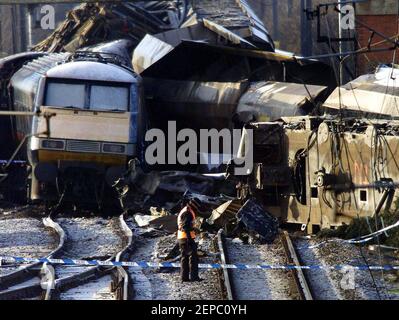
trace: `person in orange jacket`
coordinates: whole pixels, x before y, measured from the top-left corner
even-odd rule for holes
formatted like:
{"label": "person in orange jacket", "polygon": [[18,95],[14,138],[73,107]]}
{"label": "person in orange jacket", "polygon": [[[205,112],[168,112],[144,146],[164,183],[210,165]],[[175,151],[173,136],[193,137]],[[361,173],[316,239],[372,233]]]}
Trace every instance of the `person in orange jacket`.
{"label": "person in orange jacket", "polygon": [[198,262],[197,245],[195,241],[196,235],[194,228],[195,221],[198,208],[195,200],[190,200],[186,206],[182,209],[178,215],[177,223],[178,225],[177,239],[178,241],[181,254],[181,266],[180,273],[182,282],[195,281],[201,281],[198,274]]}

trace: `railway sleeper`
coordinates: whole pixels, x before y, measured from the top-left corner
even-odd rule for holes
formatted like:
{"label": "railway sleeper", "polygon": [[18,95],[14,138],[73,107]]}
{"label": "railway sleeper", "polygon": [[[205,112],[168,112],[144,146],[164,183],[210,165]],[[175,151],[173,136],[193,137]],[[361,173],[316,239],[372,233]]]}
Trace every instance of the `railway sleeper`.
{"label": "railway sleeper", "polygon": [[0,292],[0,300],[13,300],[30,299],[40,297],[43,291],[43,290],[40,284],[34,284],[36,285],[31,285],[14,289],[5,290]]}
{"label": "railway sleeper", "polygon": [[81,273],[64,278],[59,279],[55,281],[55,288],[51,290],[46,300],[58,300],[61,293],[80,286],[88,282],[93,280],[98,279],[112,272],[115,267],[95,267],[87,270]]}
{"label": "railway sleeper", "polygon": [[27,281],[36,276],[40,271],[40,263],[36,263],[38,264],[34,264],[27,266],[21,267],[21,268],[10,273],[2,276],[0,278],[0,290],[6,290],[14,285],[16,284],[14,283],[19,283]]}

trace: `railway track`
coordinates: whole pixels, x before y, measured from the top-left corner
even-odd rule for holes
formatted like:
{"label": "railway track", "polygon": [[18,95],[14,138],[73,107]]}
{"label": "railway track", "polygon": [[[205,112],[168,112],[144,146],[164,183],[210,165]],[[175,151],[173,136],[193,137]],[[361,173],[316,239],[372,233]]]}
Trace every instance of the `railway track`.
{"label": "railway track", "polygon": [[[181,282],[179,268],[151,268],[142,267],[138,268],[129,268],[129,273],[132,279],[134,293],[132,298],[135,300],[219,300],[223,298],[218,283],[219,279],[218,270],[214,269],[200,270],[200,277],[204,280],[200,282]],[[154,235],[152,231],[147,232],[142,230],[132,221],[130,225],[134,232],[134,250],[132,250],[129,261],[158,263],[162,262],[179,263],[179,250],[176,251],[176,235],[164,234]],[[197,239],[201,264],[211,264],[218,263],[218,257],[217,252],[213,247],[213,237],[206,235]]]}
{"label": "railway track", "polygon": [[[14,270],[5,274],[0,277],[0,300],[5,300],[28,299],[36,298],[42,294],[42,284],[40,280],[41,276],[45,271],[47,267],[40,263],[36,263],[20,267],[16,266],[11,266]],[[43,221],[44,226],[53,230],[58,235],[58,244],[56,249],[46,256],[46,258],[55,258],[62,252],[65,242],[65,233],[61,227],[49,217],[42,220]]]}
{"label": "railway track", "polygon": [[[313,295],[312,293],[306,277],[302,269],[297,268],[292,270],[291,271],[295,280],[296,287],[299,295],[300,295],[301,300],[313,300]],[[282,241],[284,245],[285,250],[288,263],[297,267],[301,267],[301,262],[296,250],[287,231],[283,231],[282,236]]]}
{"label": "railway track", "polygon": [[[250,269],[244,270],[229,268],[224,268],[221,272],[221,282],[224,288],[225,296],[226,300],[259,300],[290,299],[313,300],[313,297],[305,276],[301,269],[281,270]],[[245,262],[249,264],[291,265],[296,266],[300,266],[300,260],[287,232],[282,232],[278,241],[268,247],[262,246],[265,250],[260,249],[253,246],[247,246],[244,248],[242,244],[236,243],[224,236],[223,230],[219,230],[217,240],[220,256],[221,264],[232,264]]]}
{"label": "railway track", "polygon": [[[30,265],[21,267],[14,271],[0,277],[0,299],[5,300],[28,299],[42,299],[46,300],[59,299],[77,299],[84,293],[98,292],[98,287],[106,285],[106,290],[112,294],[100,294],[100,298],[122,300],[128,300],[131,296],[131,285],[130,276],[123,267],[108,267],[98,266],[94,267],[53,265],[44,263],[37,263]],[[76,248],[65,248],[73,246],[67,234],[61,226],[50,218],[45,218],[43,223],[57,232],[59,239],[59,243],[56,250],[47,255],[47,258],[68,258],[68,254]],[[119,224],[118,231],[121,235],[122,245],[106,261],[121,261],[128,254],[132,244],[132,232],[127,225],[122,214],[118,220]],[[35,277],[41,280],[24,285],[24,283]],[[80,241],[75,241],[75,245]],[[85,244],[83,241],[80,245]]]}

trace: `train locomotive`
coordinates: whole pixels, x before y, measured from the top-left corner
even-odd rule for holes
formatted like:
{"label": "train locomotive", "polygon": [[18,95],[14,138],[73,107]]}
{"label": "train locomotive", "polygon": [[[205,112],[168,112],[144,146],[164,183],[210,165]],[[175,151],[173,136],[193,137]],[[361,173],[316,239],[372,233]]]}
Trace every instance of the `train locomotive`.
{"label": "train locomotive", "polygon": [[10,81],[10,107],[16,111],[26,112],[27,116],[20,116],[12,118],[12,131],[18,144],[24,147],[20,153],[27,162],[27,181],[28,199],[35,201],[44,201],[48,203],[62,199],[79,199],[79,203],[83,202],[102,204],[112,190],[112,185],[124,172],[130,159],[138,157],[143,108],[142,80],[124,61],[118,54],[97,52],[88,50],[73,53],[46,54],[27,63],[14,74]]}

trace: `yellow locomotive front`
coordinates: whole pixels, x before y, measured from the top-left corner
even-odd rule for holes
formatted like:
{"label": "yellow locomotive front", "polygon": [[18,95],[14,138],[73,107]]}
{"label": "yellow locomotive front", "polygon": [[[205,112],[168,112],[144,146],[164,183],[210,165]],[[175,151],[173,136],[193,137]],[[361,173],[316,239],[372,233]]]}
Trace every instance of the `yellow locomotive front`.
{"label": "yellow locomotive front", "polygon": [[[30,164],[29,180],[29,196],[31,200],[59,201],[60,197],[64,199],[78,199],[78,202],[101,203],[110,193],[112,184],[125,172],[128,161],[137,156],[137,146],[140,127],[141,101],[141,80],[133,71],[116,64],[91,59],[89,60],[76,60],[59,62],[41,75],[37,84],[32,109],[40,112],[40,116],[34,117],[30,123],[21,124],[17,130],[24,135],[31,135],[27,148],[28,159]],[[18,86],[15,86],[14,91],[18,102]],[[52,115],[44,118],[43,114]]]}

